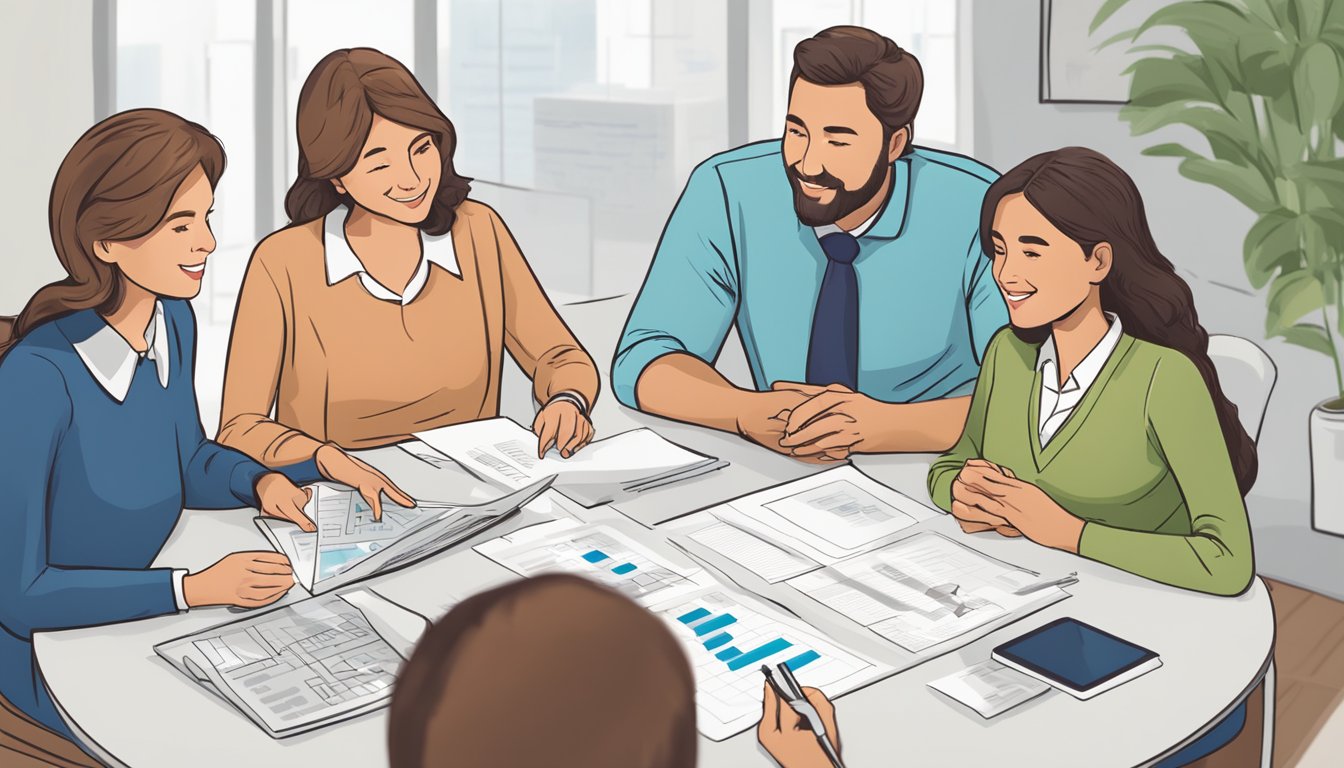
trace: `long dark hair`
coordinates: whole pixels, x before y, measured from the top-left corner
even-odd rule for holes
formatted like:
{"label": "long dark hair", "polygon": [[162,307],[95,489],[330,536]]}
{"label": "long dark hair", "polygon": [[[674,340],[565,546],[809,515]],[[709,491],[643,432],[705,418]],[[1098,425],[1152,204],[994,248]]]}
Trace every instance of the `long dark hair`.
{"label": "long dark hair", "polygon": [[[1210,392],[1242,495],[1249,491],[1259,470],[1255,445],[1238,419],[1237,408],[1224,394],[1208,352],[1208,334],[1199,323],[1190,287],[1176,273],[1171,262],[1159,251],[1148,224],[1142,199],[1133,179],[1106,156],[1084,147],[1067,147],[1031,157],[999,178],[987,192],[981,211],[980,238],[987,258],[994,258],[990,233],[999,202],[1008,195],[1022,193],[1031,205],[1089,255],[1099,242],[1112,245],[1113,263],[1100,288],[1102,308],[1119,316],[1125,332],[1138,339],[1177,350],[1194,362]],[[1022,339],[1039,344],[1050,334],[1050,325],[1034,329],[1013,328]]]}
{"label": "long dark hair", "polygon": [[68,276],[37,291],[16,318],[0,318],[0,358],[36,326],[76,311],[92,308],[102,314],[112,313],[122,305],[124,286],[119,268],[96,257],[93,250],[95,242],[133,240],[151,233],[163,219],[179,187],[197,166],[201,167],[214,188],[225,169],[226,157],[220,141],[203,127],[164,110],[137,109],[115,114],[92,127],[76,141],[56,172],[49,203],[49,222],[52,245]]}
{"label": "long dark hair", "polygon": [[396,123],[432,133],[442,159],[442,176],[428,215],[418,226],[430,235],[447,234],[456,216],[456,208],[468,195],[471,180],[456,173],[453,163],[457,140],[454,127],[405,66],[393,58],[370,47],[334,50],[316,65],[304,83],[299,96],[296,122],[299,156],[297,179],[285,197],[285,209],[292,225],[320,219],[342,204],[353,204],[349,196],[338,193],[330,180],[346,175],[354,167],[371,128],[374,113]]}

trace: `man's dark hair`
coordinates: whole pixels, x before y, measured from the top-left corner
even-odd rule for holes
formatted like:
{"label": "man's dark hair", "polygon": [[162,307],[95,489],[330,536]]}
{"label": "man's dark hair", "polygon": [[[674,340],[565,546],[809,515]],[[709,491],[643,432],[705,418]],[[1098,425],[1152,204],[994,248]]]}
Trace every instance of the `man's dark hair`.
{"label": "man's dark hair", "polygon": [[[790,80],[790,94],[799,77],[812,83],[829,86],[858,83],[864,87],[867,106],[883,125],[888,135],[902,128],[910,129],[920,104],[923,87],[922,71],[917,59],[890,39],[866,28],[854,26],[835,26],[822,31],[813,37],[802,41],[794,48],[794,66]],[[905,151],[909,153],[912,139],[908,137]]]}

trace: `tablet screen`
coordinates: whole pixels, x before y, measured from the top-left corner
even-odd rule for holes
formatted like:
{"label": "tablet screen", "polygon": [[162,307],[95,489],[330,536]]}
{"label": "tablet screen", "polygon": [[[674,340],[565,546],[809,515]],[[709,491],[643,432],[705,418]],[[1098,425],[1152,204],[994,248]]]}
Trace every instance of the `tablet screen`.
{"label": "tablet screen", "polygon": [[1157,656],[1151,651],[1073,619],[1064,617],[994,649],[996,653],[1012,661],[1058,681],[1074,690],[1085,691]]}

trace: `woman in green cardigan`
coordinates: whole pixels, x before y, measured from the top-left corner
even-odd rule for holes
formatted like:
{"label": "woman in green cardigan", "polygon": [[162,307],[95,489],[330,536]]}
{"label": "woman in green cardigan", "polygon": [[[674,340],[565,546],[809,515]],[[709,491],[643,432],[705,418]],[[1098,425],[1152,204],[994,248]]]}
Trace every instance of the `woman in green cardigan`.
{"label": "woman in green cardigan", "polygon": [[1011,327],[999,332],[987,348],[963,434],[957,444],[932,466],[927,483],[934,503],[956,516],[965,531],[1018,535],[1171,585],[1219,595],[1236,595],[1248,588],[1255,570],[1244,496],[1258,472],[1255,448],[1222,390],[1207,352],[1207,334],[1198,322],[1190,289],[1155,245],[1133,180],[1106,157],[1086,148],[1070,147],[1034,156],[992,184],[982,207],[981,240],[1009,309]]}

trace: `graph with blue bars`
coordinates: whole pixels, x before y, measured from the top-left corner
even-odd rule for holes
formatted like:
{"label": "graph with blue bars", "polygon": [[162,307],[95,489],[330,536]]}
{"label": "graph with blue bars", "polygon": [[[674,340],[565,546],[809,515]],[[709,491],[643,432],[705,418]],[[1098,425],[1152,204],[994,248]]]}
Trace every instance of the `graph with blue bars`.
{"label": "graph with blue bars", "polygon": [[744,649],[737,646],[743,643],[735,643],[731,630],[738,620],[732,613],[714,613],[703,607],[699,607],[679,616],[677,620],[693,631],[706,650],[715,651],[715,658],[725,663],[730,672],[761,664],[768,659],[775,663],[783,662],[796,672],[822,657],[815,650],[797,648],[792,642],[780,636]]}
{"label": "graph with blue bars", "polygon": [[665,623],[671,627],[691,662],[696,681],[696,703],[702,732],[729,732],[753,724],[760,716],[764,679],[759,670],[762,665],[787,665],[804,685],[817,687],[830,693],[840,692],[879,673],[876,662],[863,658],[805,624],[748,595],[740,594],[718,587],[708,587],[655,607]]}
{"label": "graph with blue bars", "polygon": [[687,577],[656,561],[627,539],[615,532],[591,525],[584,526],[551,539],[538,542],[535,546],[519,552],[508,565],[523,575],[530,575],[557,570],[572,572],[597,580],[637,601],[646,601],[656,598],[661,599],[666,590],[686,587],[692,583]]}

